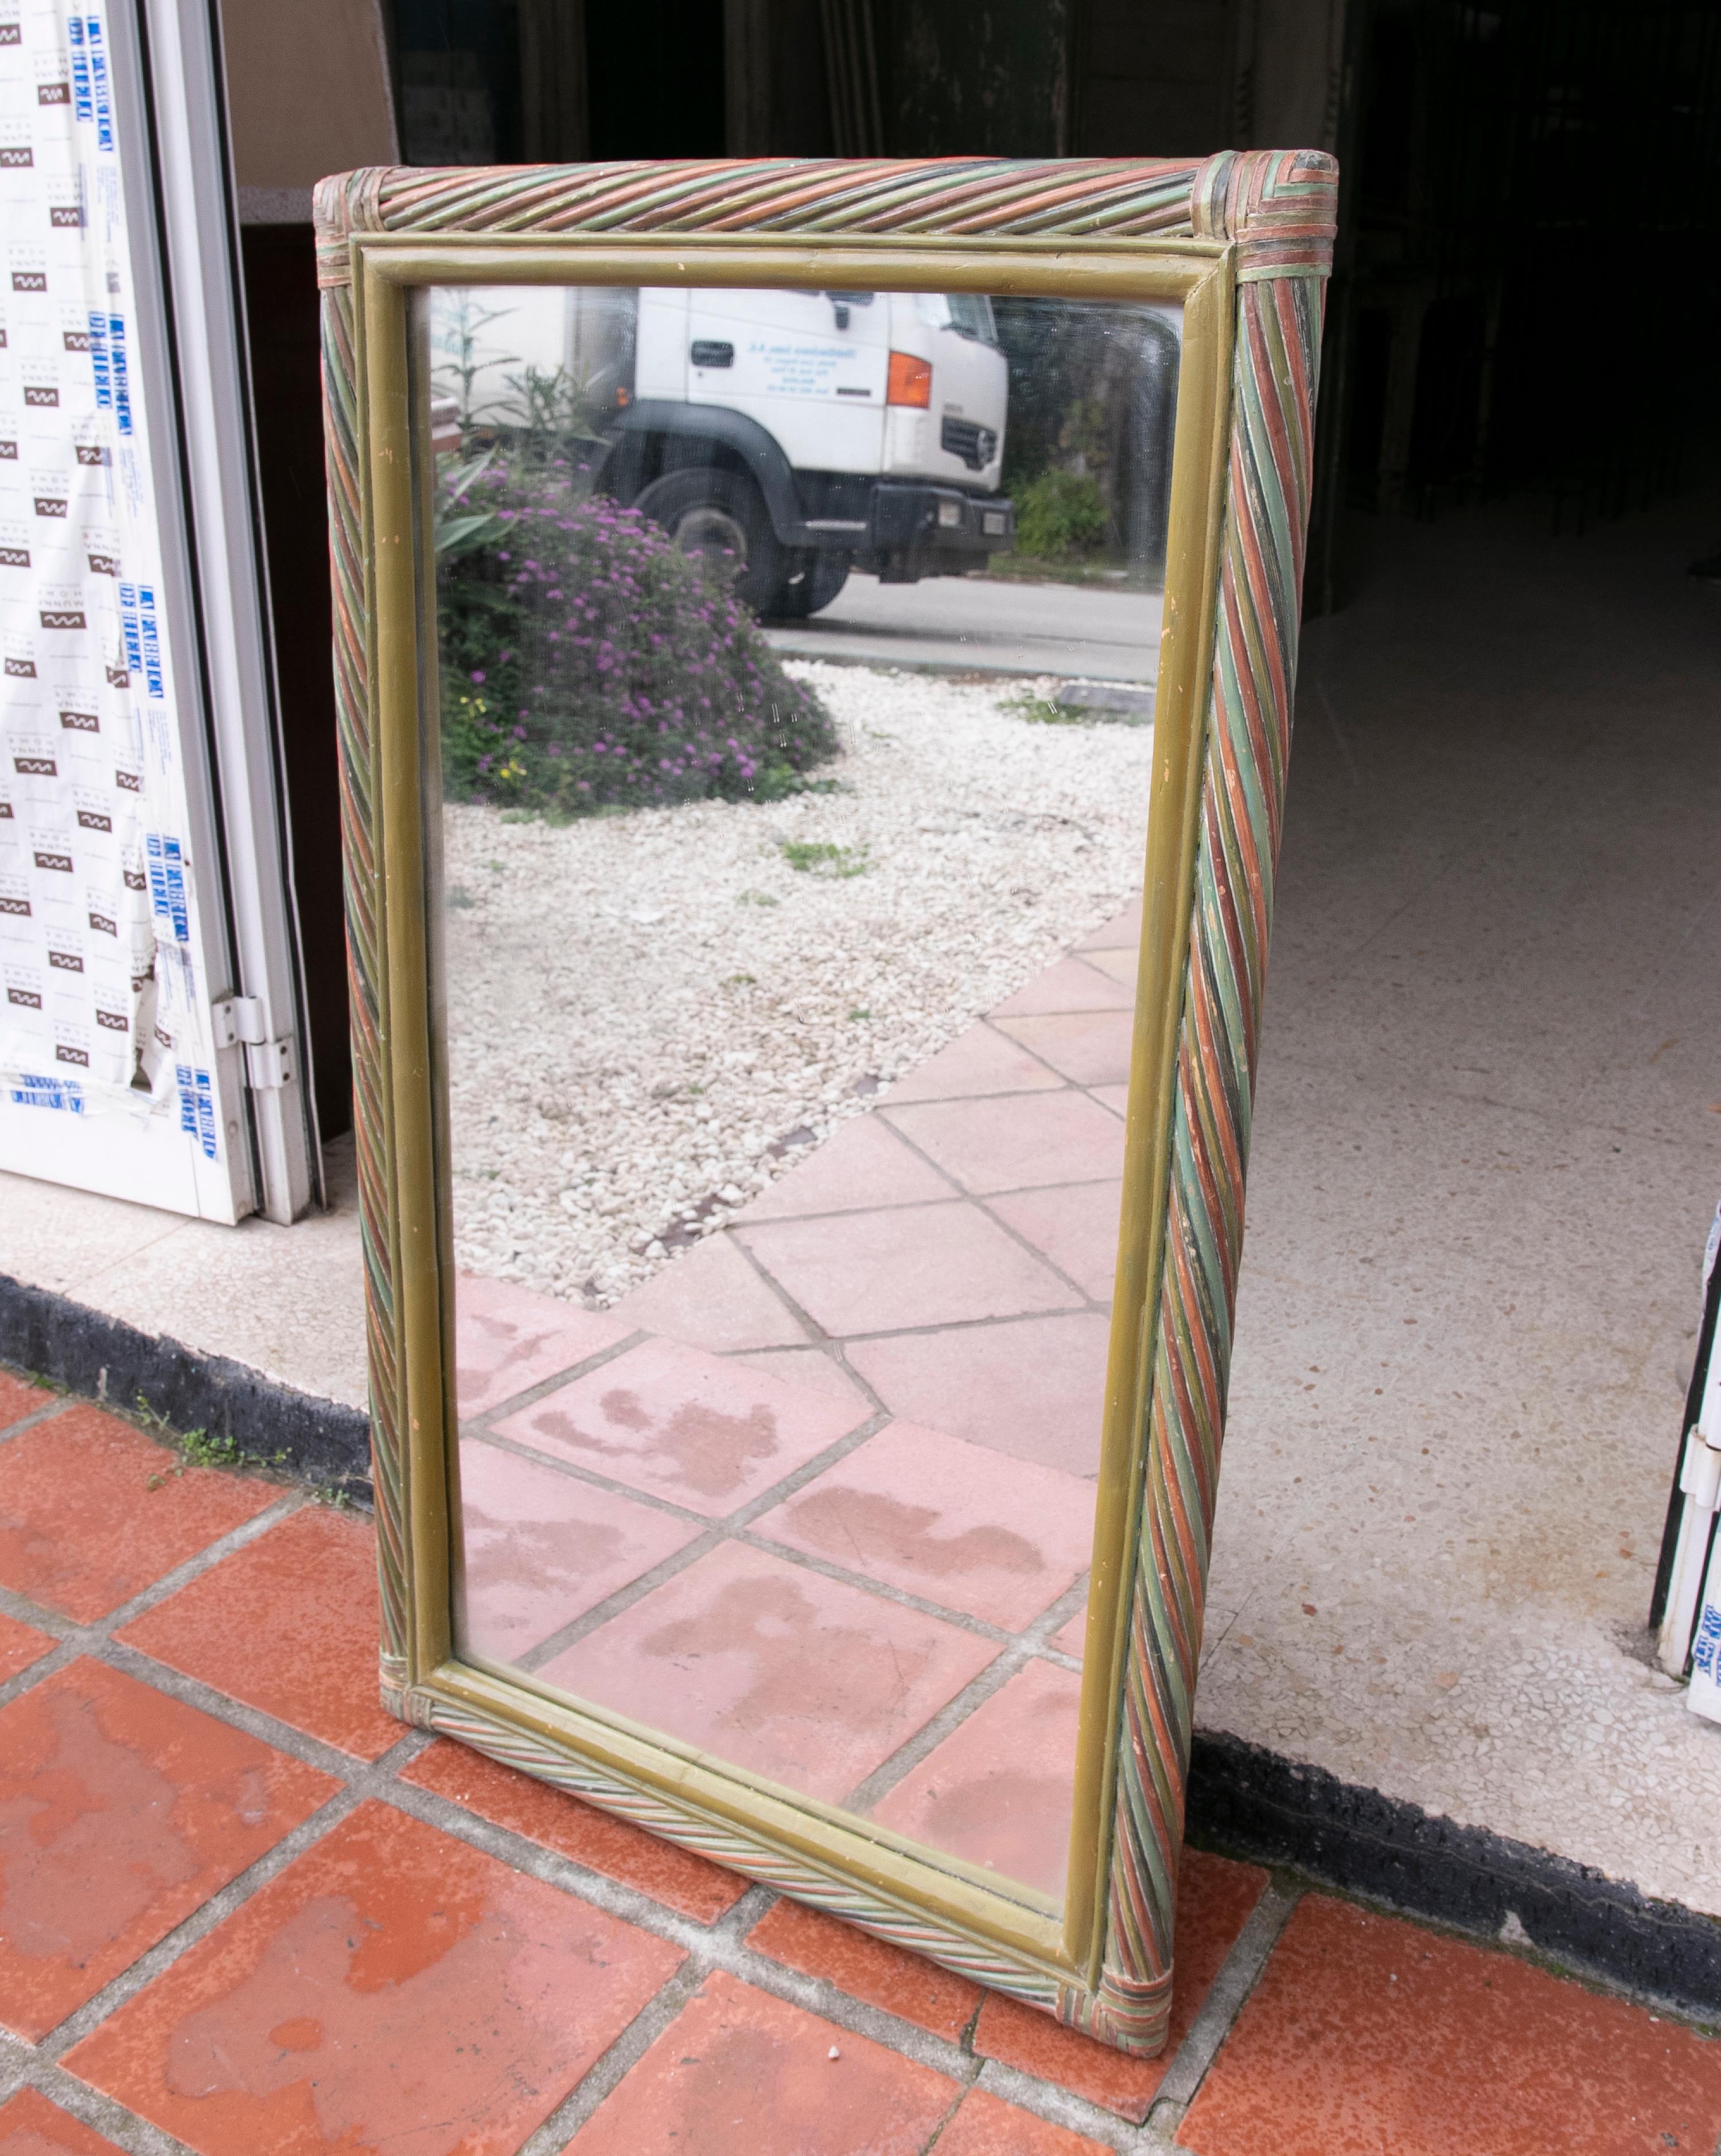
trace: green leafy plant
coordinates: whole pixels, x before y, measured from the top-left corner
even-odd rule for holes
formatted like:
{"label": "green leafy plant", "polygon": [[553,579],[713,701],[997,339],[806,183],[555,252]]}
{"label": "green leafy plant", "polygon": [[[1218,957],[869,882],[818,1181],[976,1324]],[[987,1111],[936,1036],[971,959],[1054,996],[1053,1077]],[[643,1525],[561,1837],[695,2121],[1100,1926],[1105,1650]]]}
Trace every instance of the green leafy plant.
{"label": "green leafy plant", "polygon": [[850,878],[865,873],[871,865],[867,846],[853,847],[825,841],[780,841],[779,849],[790,868],[799,872],[835,878]]}
{"label": "green leafy plant", "polygon": [[1023,488],[1016,500],[1015,550],[1020,553],[1053,561],[1065,561],[1086,554],[1104,543],[1107,526],[1105,503],[1096,480],[1057,470],[1045,471]]}

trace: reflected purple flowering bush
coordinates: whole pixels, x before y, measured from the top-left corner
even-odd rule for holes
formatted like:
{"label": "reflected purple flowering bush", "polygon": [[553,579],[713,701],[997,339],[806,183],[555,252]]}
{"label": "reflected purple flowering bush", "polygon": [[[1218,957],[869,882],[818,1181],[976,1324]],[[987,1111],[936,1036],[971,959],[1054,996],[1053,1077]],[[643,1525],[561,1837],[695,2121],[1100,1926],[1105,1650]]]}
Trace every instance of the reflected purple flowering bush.
{"label": "reflected purple flowering bush", "polygon": [[577,499],[578,477],[564,465],[535,470],[492,466],[471,475],[447,508],[461,537],[441,555],[438,581],[444,791],[449,797],[541,811],[557,819],[607,807],[665,805],[714,796],[729,799],[780,798],[839,749],[834,726],[815,695],[785,675],[751,613],[702,558],[681,553],[657,525],[602,496]]}

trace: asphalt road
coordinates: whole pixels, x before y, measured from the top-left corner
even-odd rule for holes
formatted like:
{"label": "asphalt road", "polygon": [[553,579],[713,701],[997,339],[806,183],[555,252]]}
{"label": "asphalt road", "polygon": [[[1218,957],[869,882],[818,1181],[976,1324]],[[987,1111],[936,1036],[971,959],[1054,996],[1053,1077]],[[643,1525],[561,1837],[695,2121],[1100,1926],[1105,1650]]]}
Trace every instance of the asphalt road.
{"label": "asphalt road", "polygon": [[1161,594],[1061,583],[1031,583],[962,577],[932,578],[912,585],[881,585],[874,577],[854,574],[830,607],[803,624],[768,629],[769,642],[782,653],[902,665],[1151,683],[1156,675],[1161,612]]}

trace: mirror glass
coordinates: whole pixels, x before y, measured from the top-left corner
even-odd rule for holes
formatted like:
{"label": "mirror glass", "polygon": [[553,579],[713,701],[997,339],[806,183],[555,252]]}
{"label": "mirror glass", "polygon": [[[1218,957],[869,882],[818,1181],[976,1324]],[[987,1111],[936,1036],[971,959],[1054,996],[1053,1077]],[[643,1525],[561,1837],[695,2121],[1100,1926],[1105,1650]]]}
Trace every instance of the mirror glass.
{"label": "mirror glass", "polygon": [[456,1651],[908,1841],[1035,1906],[1064,1891],[1123,1158],[1181,321],[1176,308],[930,292],[481,287],[421,294],[414,334],[434,484],[439,697],[427,809],[459,1366]]}

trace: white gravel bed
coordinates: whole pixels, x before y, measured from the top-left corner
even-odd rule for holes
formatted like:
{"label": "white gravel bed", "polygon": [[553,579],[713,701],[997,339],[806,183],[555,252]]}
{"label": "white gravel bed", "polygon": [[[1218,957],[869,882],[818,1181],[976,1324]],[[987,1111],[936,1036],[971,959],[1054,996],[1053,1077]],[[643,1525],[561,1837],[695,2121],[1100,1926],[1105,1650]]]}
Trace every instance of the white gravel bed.
{"label": "white gravel bed", "polygon": [[[1139,886],[1153,735],[1148,726],[1035,725],[1003,706],[1045,683],[989,684],[805,662],[789,670],[814,685],[840,725],[845,753],[819,771],[843,788],[763,806],[712,802],[599,817],[558,829],[485,807],[451,803],[444,812],[448,1004],[456,1259],[461,1267],[602,1306],[657,1271],[687,1240],[717,1226],[847,1116],[857,1113],[1118,908]],[[842,847],[847,875],[793,867],[786,844]]]}

